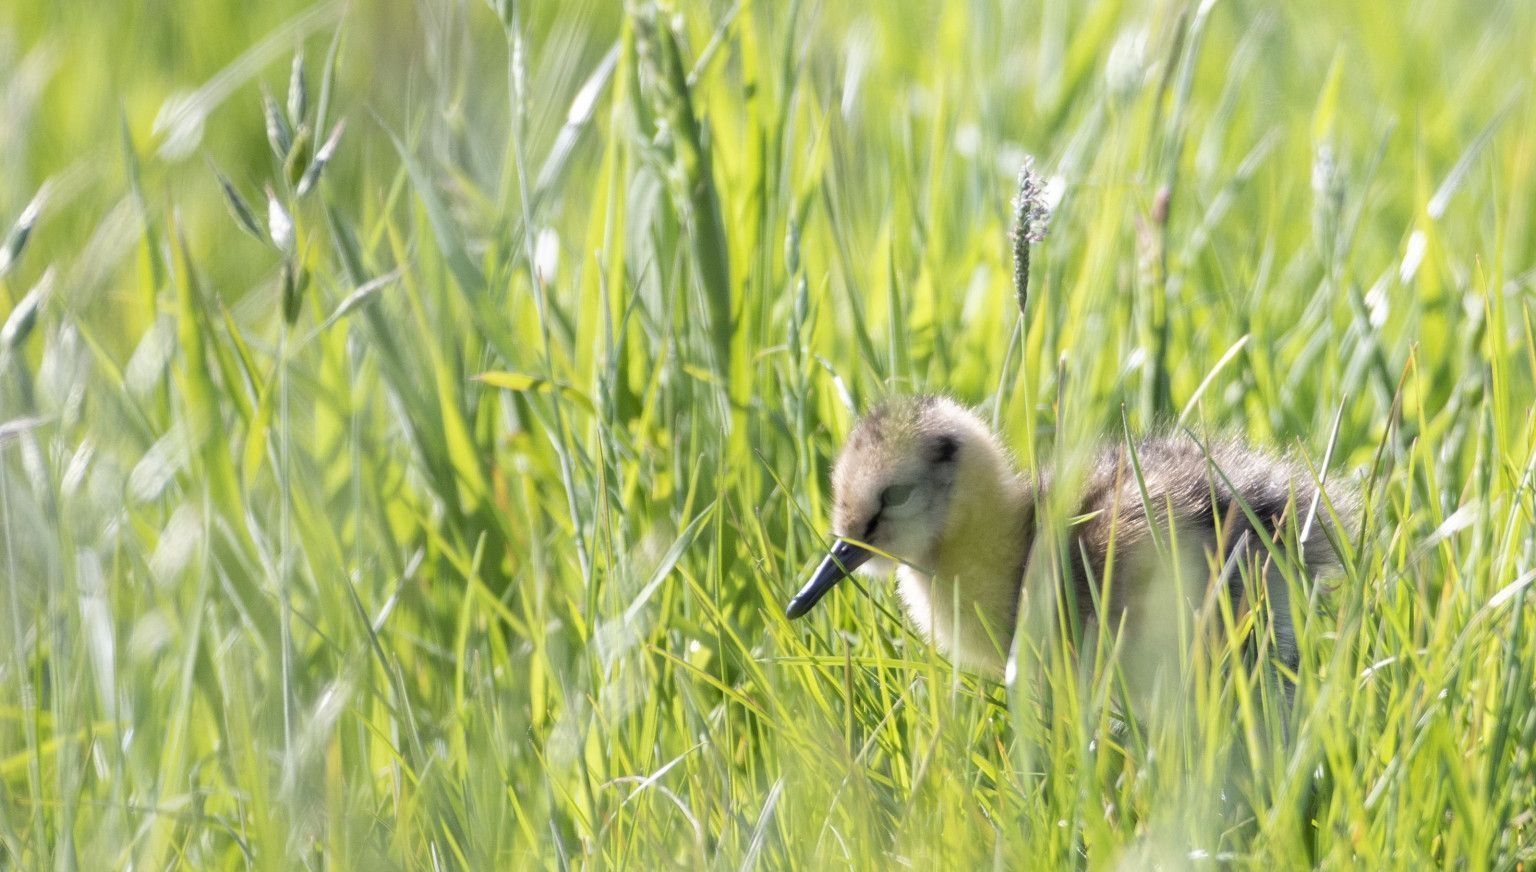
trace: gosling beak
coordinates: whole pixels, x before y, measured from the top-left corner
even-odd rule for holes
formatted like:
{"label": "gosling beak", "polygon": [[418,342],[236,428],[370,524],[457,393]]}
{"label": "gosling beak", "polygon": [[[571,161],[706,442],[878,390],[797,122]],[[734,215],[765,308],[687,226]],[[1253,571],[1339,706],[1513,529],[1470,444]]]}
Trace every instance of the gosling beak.
{"label": "gosling beak", "polygon": [[794,619],[807,614],[836,584],[873,556],[873,552],[848,542],[840,540],[818,566],[810,580],[789,603],[786,612],[787,618]]}

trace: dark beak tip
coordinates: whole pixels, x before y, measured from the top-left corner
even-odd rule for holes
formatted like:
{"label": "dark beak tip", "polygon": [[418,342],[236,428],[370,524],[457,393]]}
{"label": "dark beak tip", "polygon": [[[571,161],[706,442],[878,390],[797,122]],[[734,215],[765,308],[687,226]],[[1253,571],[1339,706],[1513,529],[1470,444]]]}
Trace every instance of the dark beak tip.
{"label": "dark beak tip", "polygon": [[873,556],[872,552],[841,540],[817,568],[811,579],[789,603],[785,613],[788,619],[793,620],[807,615],[832,587]]}

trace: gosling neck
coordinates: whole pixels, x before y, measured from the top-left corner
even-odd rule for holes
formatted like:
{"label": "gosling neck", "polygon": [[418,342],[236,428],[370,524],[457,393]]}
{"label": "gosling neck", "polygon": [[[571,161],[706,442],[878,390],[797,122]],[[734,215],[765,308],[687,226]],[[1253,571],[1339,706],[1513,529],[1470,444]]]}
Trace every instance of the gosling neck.
{"label": "gosling neck", "polygon": [[937,544],[931,569],[938,579],[952,580],[959,585],[962,602],[968,598],[980,601],[989,614],[1006,615],[1011,624],[1031,537],[1027,525],[1033,513],[1033,495],[1022,478],[1010,472],[987,483],[974,480],[965,483],[968,491],[961,499],[954,499],[942,536]]}
{"label": "gosling neck", "polygon": [[1000,475],[974,476],[957,485],[949,515],[928,566],[921,570],[905,566],[900,574],[900,589],[910,617],[941,651],[963,667],[1001,677],[1015,622],[1024,563],[1028,553],[1033,502],[1029,487],[1010,471],[999,470]]}

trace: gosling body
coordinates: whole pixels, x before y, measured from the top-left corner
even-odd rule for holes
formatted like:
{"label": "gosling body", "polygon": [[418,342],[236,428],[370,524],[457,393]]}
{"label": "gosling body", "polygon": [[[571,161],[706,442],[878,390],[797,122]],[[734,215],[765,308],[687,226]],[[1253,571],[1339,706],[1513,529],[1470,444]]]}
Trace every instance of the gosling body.
{"label": "gosling body", "polygon": [[[840,540],[787,609],[791,618],[803,615],[851,570],[884,577],[895,567],[905,612],[916,628],[959,666],[995,677],[1003,674],[1016,621],[1024,578],[1037,539],[1036,508],[1055,497],[1048,477],[1019,472],[996,434],[973,412],[945,397],[893,399],[857,423],[833,467],[833,532]],[[1229,442],[1200,445],[1187,436],[1143,439],[1132,454],[1122,441],[1098,447],[1071,500],[1063,580],[1086,627],[1127,628],[1130,638],[1144,642],[1170,636],[1178,607],[1200,601],[1216,578],[1240,604],[1244,582],[1235,561],[1263,551],[1258,531],[1271,538],[1287,530],[1287,513],[1306,512],[1317,492],[1312,476],[1296,462]],[[1271,570],[1264,575],[1274,621],[1274,658],[1293,667],[1297,656],[1284,579]],[[1308,573],[1323,573],[1337,561],[1320,523],[1313,523],[1300,544]]]}

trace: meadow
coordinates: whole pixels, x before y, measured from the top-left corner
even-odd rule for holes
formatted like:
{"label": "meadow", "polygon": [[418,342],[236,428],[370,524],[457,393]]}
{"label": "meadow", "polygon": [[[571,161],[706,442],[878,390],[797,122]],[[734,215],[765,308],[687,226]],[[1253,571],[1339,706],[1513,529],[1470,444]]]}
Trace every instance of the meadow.
{"label": "meadow", "polygon": [[[506,868],[1531,868],[1536,849],[1536,53],[1536,7],[1526,0],[1469,3],[1212,0],[953,2],[503,0],[9,1],[0,6],[0,739],[0,868]],[[1240,645],[1191,646],[1189,685],[1175,716],[1146,724],[1117,716],[1116,663],[1098,650],[1074,668],[1069,633],[1034,639],[1035,667],[1002,685],[955,670],[904,625],[891,583],[846,582],[807,619],[790,623],[782,609],[828,546],[828,464],[857,414],[891,393],[942,392],[984,409],[1028,468],[1067,469],[1087,443],[1173,427],[1293,453],[1362,492],[1340,575],[1318,583],[1288,572],[1303,657],[1289,714],[1242,667]],[[1032,254],[1027,312],[1015,305],[1011,240],[1015,179],[1030,159],[1054,214]],[[1237,637],[1263,629],[1217,610]]]}

